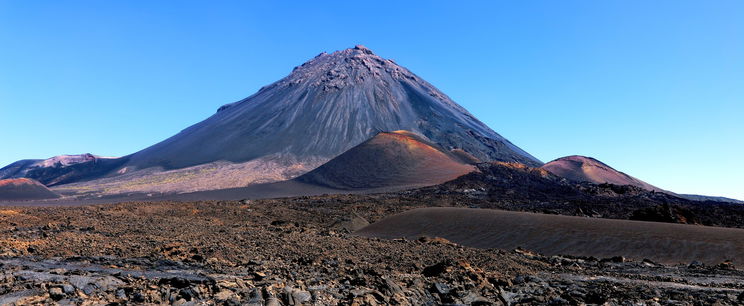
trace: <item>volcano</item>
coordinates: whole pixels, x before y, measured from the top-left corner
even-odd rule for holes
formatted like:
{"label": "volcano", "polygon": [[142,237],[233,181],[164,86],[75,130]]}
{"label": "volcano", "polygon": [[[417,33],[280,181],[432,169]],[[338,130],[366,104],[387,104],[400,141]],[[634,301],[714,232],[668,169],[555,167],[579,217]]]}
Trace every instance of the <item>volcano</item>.
{"label": "volcano", "polygon": [[70,176],[60,182],[45,172],[44,181],[88,191],[92,185],[101,186],[109,192],[132,192],[143,191],[178,192],[237,187],[291,179],[317,168],[335,157],[383,132],[405,130],[423,137],[430,143],[446,152],[456,152],[473,160],[516,162],[532,166],[541,166],[541,162],[488,127],[429,83],[391,60],[381,58],[363,45],[331,53],[323,53],[296,68],[286,77],[261,89],[250,97],[220,107],[214,115],[157,144],[130,155],[103,163],[99,168],[73,172],[90,174]]}
{"label": "volcano", "polygon": [[362,45],[329,54],[323,53],[293,70],[290,75],[261,89],[255,94],[243,100],[222,106],[215,115],[162,142],[131,155],[127,166],[138,169],[161,166],[166,169],[183,168],[218,161],[243,162],[259,159],[271,159],[287,165],[295,165],[309,170],[382,132],[406,130],[422,135],[446,149],[461,149],[482,160],[514,161],[538,167],[542,163],[495,132],[430,84],[393,61],[381,58]]}

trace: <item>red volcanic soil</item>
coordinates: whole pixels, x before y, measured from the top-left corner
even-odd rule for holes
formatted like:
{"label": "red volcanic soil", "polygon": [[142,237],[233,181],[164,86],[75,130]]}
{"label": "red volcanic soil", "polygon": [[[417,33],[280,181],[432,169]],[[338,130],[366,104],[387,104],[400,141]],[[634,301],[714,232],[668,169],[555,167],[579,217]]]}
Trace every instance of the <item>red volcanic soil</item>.
{"label": "red volcanic soil", "polygon": [[8,179],[0,180],[0,200],[31,200],[48,199],[59,198],[60,195],[52,191],[42,184],[34,180],[26,178],[20,178],[16,179]]}
{"label": "red volcanic soil", "polygon": [[451,154],[458,158],[461,162],[469,164],[475,164],[483,162],[471,154],[470,154],[461,149],[457,148],[459,149],[454,149],[450,151]]}
{"label": "red volcanic soil", "polygon": [[639,187],[648,190],[659,191],[663,190],[619,171],[591,157],[579,156],[574,155],[560,158],[543,165],[542,168],[549,171],[555,175],[579,182],[585,181],[597,184],[608,183],[618,185],[630,185]]}
{"label": "red volcanic soil", "polygon": [[434,185],[451,180],[474,170],[474,167],[464,162],[461,157],[446,151],[427,141],[415,134],[407,131],[382,132],[369,140],[351,149],[312,171],[298,178],[297,181],[341,189],[373,188],[395,186],[417,186]]}
{"label": "red volcanic soil", "polygon": [[637,259],[647,258],[660,263],[688,263],[695,260],[715,265],[729,259],[738,264],[744,263],[744,229],[723,228],[676,224],[577,217],[482,209],[460,208],[421,208],[404,212],[381,220],[357,231],[356,235],[391,239],[396,238],[441,237],[456,243],[472,247],[485,248],[513,249],[519,247],[549,255],[566,254],[570,255],[603,257],[620,256]]}

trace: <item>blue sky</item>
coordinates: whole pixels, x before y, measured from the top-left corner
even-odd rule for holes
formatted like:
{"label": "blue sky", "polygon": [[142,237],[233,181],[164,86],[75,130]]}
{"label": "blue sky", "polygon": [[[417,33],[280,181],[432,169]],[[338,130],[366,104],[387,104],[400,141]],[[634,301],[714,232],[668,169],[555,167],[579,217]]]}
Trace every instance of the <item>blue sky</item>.
{"label": "blue sky", "polygon": [[292,68],[320,53],[364,44],[381,56],[392,59],[429,81],[495,130],[543,161],[574,154],[593,156],[626,173],[675,192],[720,195],[744,199],[744,27],[744,1],[491,1],[458,3],[454,1],[305,1],[253,3],[242,1],[0,1],[0,165],[24,158],[45,158],[60,154],[87,153],[116,156],[132,153],[164,139],[213,114],[220,105],[239,100],[289,73]]}

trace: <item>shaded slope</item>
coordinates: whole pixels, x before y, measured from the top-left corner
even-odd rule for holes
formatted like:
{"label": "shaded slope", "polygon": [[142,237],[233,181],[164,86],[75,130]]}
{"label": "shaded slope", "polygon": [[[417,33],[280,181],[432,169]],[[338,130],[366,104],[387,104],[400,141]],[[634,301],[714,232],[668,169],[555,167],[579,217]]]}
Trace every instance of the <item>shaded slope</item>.
{"label": "shaded slope", "polygon": [[372,188],[391,186],[420,185],[431,185],[440,183],[450,180],[474,170],[473,166],[463,163],[458,156],[445,152],[429,142],[414,134],[406,131],[384,132],[338,156],[327,163],[308,173],[297,178],[298,181],[336,188],[347,189]]}
{"label": "shaded slope", "polygon": [[0,180],[0,200],[9,200],[13,201],[20,200],[35,200],[59,198],[60,195],[52,191],[42,184],[34,180],[26,178],[20,178],[16,179],[6,179]]}
{"label": "shaded slope", "polygon": [[20,178],[25,176],[28,170],[34,165],[44,160],[38,159],[27,159],[25,160],[20,160],[12,163],[0,169],[0,179]]}
{"label": "shaded slope", "polygon": [[290,75],[261,89],[255,94],[241,101],[223,106],[211,117],[162,142],[134,154],[126,166],[131,169],[162,167],[166,169],[180,168],[218,161],[243,162],[268,157],[286,159],[286,164],[311,169],[363,142],[382,131],[409,130],[425,136],[433,142],[447,149],[459,148],[482,160],[517,161],[532,165],[541,165],[539,161],[514,145],[489,128],[427,82],[390,60],[382,59],[363,46],[327,54],[323,53],[295,69]]}
{"label": "shaded slope", "polygon": [[589,157],[575,155],[560,158],[552,161],[542,166],[543,169],[547,170],[556,175],[573,181],[582,182],[589,182],[597,184],[607,183],[618,185],[629,185],[639,187],[648,190],[665,191],[619,171],[593,158]]}
{"label": "shaded slope", "polygon": [[566,254],[570,255],[603,257],[622,256],[637,259],[647,258],[662,263],[689,263],[695,259],[709,264],[717,264],[726,260],[732,260],[736,263],[744,263],[744,229],[737,229],[632,221],[572,217],[481,209],[457,208],[422,208],[401,213],[384,219],[359,230],[355,234],[368,237],[415,239],[422,236],[442,237],[456,243],[479,248],[497,248],[510,250],[519,247],[549,255]]}

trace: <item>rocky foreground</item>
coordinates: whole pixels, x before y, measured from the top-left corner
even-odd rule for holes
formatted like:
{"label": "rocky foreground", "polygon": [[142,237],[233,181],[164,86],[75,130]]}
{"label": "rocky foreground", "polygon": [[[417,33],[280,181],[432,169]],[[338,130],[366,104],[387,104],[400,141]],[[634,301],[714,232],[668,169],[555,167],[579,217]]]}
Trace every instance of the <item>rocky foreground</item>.
{"label": "rocky foreground", "polygon": [[599,259],[562,256],[547,257],[524,250],[486,250],[463,247],[440,238],[423,237],[415,240],[384,240],[356,237],[350,232],[383,217],[416,207],[435,205],[466,205],[462,203],[402,201],[397,195],[335,195],[253,201],[132,203],[64,208],[0,208],[0,304],[94,304],[109,303],[265,305],[337,304],[358,305],[396,304],[470,304],[481,305],[546,304],[559,305],[592,304],[627,305],[635,304],[662,305],[732,305],[744,303],[744,273],[731,264],[705,265],[696,262],[669,267],[645,260],[630,260],[620,257]]}

